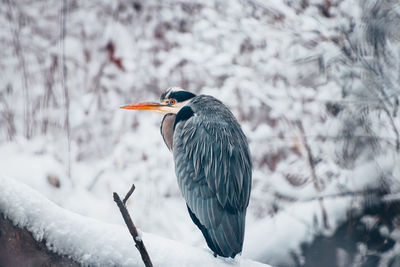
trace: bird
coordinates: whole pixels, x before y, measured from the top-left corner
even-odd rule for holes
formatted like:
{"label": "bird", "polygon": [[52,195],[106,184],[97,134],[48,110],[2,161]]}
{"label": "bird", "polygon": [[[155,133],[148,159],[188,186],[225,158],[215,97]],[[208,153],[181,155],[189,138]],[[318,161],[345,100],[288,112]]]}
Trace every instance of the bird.
{"label": "bird", "polygon": [[252,164],[247,139],[234,115],[222,102],[212,96],[206,95],[197,95],[178,87],[170,87],[161,94],[160,102],[145,102],[120,107],[124,109],[135,110],[146,110],[164,114],[160,128],[161,134],[166,145],[173,155],[178,185],[186,203],[189,216],[202,233],[208,246],[212,250],[215,257],[219,256],[233,258],[242,251],[244,238],[246,212],[249,202],[252,180]]}

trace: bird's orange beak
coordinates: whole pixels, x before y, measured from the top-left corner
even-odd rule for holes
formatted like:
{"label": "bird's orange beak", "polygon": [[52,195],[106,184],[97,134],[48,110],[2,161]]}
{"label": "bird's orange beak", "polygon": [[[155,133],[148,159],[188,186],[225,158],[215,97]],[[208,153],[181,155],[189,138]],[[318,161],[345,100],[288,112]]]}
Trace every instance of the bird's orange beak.
{"label": "bird's orange beak", "polygon": [[148,102],[146,103],[141,103],[130,105],[128,105],[120,107],[121,109],[140,110],[147,110],[152,111],[158,113],[164,114],[171,113],[176,113],[176,108],[167,104],[157,103],[152,102]]}
{"label": "bird's orange beak", "polygon": [[120,107],[122,109],[126,109],[143,110],[159,110],[160,108],[164,106],[163,104],[150,102],[148,103],[141,103],[130,105],[128,105]]}

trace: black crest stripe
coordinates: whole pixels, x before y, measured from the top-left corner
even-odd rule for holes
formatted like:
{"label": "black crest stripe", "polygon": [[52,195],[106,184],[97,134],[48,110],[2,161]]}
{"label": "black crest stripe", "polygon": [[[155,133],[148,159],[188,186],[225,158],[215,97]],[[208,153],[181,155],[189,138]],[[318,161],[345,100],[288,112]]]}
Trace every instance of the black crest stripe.
{"label": "black crest stripe", "polygon": [[192,98],[195,97],[195,94],[192,93],[187,91],[175,91],[177,92],[172,92],[169,96],[170,99],[174,99],[178,102],[182,102]]}
{"label": "black crest stripe", "polygon": [[187,120],[194,115],[194,113],[192,109],[188,106],[183,106],[180,111],[177,113],[174,124],[174,131],[178,122],[182,121],[186,121]]}

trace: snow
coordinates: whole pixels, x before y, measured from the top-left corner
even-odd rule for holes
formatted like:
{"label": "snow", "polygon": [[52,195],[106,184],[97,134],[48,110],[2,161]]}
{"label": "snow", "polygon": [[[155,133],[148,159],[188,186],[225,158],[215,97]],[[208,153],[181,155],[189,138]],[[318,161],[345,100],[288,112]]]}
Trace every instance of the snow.
{"label": "snow", "polygon": [[142,241],[142,235],[141,234],[137,234],[139,235],[135,237],[135,240],[139,242]]}
{"label": "snow", "polygon": [[273,265],[280,265],[291,266],[295,265],[291,253],[301,254],[299,243],[309,243],[313,240],[313,236],[322,233],[329,235],[343,222],[348,210],[343,207],[350,207],[354,197],[350,197],[335,198],[324,200],[323,204],[326,208],[329,228],[324,228],[321,207],[319,200],[303,201],[297,202],[286,208],[273,217],[255,222],[247,233],[246,239],[248,243],[246,245],[250,248],[244,251],[243,256],[252,259],[263,262],[267,262]]}
{"label": "snow", "polygon": [[[385,10],[393,1],[354,0],[310,1],[217,1],[145,1],[103,0],[71,2],[67,16],[66,50],[67,84],[69,89],[70,151],[68,145],[64,119],[66,115],[61,73],[60,24],[61,6],[45,1],[7,1],[0,11],[0,22],[4,29],[0,34],[0,173],[30,186],[64,209],[107,223],[125,227],[111,197],[113,191],[123,195],[134,182],[137,188],[127,206],[133,212],[135,223],[143,231],[191,246],[207,248],[204,239],[188,215],[185,204],[177,185],[172,158],[159,133],[161,117],[156,114],[119,110],[120,106],[137,102],[157,100],[165,88],[179,86],[198,94],[210,94],[224,102],[238,119],[248,139],[253,163],[253,187],[247,215],[245,241],[243,254],[247,257],[269,263],[287,262],[294,251],[301,259],[300,244],[311,241],[319,234],[330,235],[339,223],[347,219],[346,211],[361,210],[365,200],[356,194],[368,189],[384,189],[389,191],[383,200],[398,200],[400,169],[397,145],[400,123],[397,105],[399,63],[397,7]],[[125,72],[110,62],[106,45],[111,41],[115,45],[115,58],[121,58]],[[379,41],[387,54],[374,62],[372,40]],[[382,39],[369,37],[374,25],[365,25],[372,20],[377,22],[380,37],[388,30],[390,37]],[[315,166],[314,170],[319,189],[315,186],[304,139],[309,146]],[[321,219],[322,208],[318,198],[323,198],[323,205],[328,215],[329,229],[325,228]],[[373,63],[380,71],[363,66],[363,61]],[[60,182],[60,188],[50,184],[49,176]],[[322,9],[325,4],[330,4],[328,17]],[[387,14],[380,22],[376,15]],[[365,137],[377,138],[372,142],[365,141]],[[379,98],[380,93],[395,97]],[[354,198],[344,193],[356,192]]]}
{"label": "snow", "polygon": [[[85,266],[142,266],[142,261],[139,254],[127,229],[123,226],[106,223],[71,212],[61,208],[31,188],[11,178],[0,176],[0,183],[2,187],[2,193],[0,197],[0,211],[16,225],[29,231],[37,241],[45,240],[47,248],[55,252],[68,255]],[[154,266],[261,266],[269,266],[245,259],[239,256],[234,259],[214,258],[212,252],[206,249],[196,248],[149,233],[140,233]]]}

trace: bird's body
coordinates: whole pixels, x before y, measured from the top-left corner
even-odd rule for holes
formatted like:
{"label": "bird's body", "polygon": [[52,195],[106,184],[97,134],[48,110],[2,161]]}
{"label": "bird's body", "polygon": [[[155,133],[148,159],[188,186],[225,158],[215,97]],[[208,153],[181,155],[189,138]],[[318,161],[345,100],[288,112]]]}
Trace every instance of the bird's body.
{"label": "bird's body", "polygon": [[[234,116],[223,103],[211,96],[201,95],[197,96],[181,89],[174,88],[167,90],[160,99],[170,107],[172,102],[178,107],[175,113],[166,106],[164,111],[165,115],[161,127],[161,132],[167,146],[173,153],[178,184],[187,205],[190,217],[202,232],[209,247],[215,254],[225,257],[233,257],[242,251],[244,235],[246,210],[249,203],[251,187],[251,166],[250,155],[246,138]],[[126,108],[139,109],[136,105],[124,107]]]}

